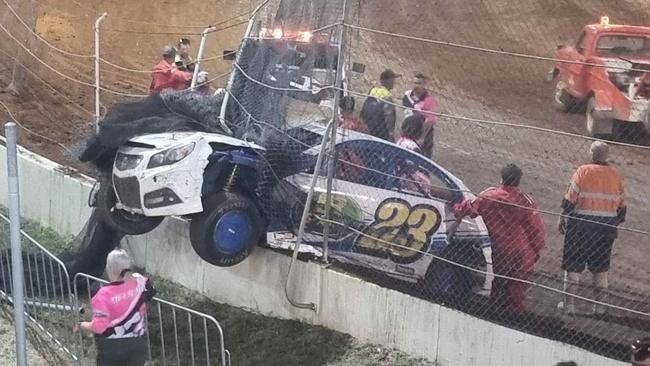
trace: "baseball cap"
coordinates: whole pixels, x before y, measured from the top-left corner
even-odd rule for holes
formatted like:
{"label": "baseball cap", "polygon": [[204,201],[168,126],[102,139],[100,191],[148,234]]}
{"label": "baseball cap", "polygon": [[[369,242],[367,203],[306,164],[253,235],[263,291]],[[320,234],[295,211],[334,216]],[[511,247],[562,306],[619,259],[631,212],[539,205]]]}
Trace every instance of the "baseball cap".
{"label": "baseball cap", "polygon": [[162,56],[167,57],[174,57],[176,53],[176,51],[173,46],[167,45],[165,47],[164,45],[162,52]]}
{"label": "baseball cap", "polygon": [[384,80],[395,79],[401,77],[401,75],[400,74],[396,74],[393,70],[389,69],[386,69],[386,70],[382,72],[380,76],[380,80]]}

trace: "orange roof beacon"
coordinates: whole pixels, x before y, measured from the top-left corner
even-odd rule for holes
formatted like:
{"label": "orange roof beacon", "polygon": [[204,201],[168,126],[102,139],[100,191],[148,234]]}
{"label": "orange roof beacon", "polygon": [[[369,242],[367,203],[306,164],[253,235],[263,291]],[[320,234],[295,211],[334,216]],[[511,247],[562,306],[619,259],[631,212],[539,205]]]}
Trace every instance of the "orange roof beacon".
{"label": "orange roof beacon", "polygon": [[550,73],[550,79],[556,81],[553,103],[556,109],[565,112],[585,110],[587,131],[590,136],[602,138],[611,138],[620,133],[622,125],[633,123],[644,128],[650,135],[650,27],[611,24],[607,16],[601,18],[600,24],[586,25],[574,45],[561,45],[557,48],[553,70]]}

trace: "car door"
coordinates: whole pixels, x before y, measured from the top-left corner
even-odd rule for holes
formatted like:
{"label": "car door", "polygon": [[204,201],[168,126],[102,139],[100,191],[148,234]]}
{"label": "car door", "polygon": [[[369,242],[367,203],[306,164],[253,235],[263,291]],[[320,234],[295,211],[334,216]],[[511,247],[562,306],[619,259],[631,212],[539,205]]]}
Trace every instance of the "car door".
{"label": "car door", "polygon": [[586,86],[585,65],[583,64],[587,62],[586,54],[589,52],[588,48],[589,42],[592,37],[587,32],[583,32],[577,41],[575,47],[567,48],[568,60],[574,62],[565,64],[563,65],[566,71],[564,80],[570,93],[580,98],[586,95],[587,91],[585,90]]}
{"label": "car door", "polygon": [[[329,248],[332,256],[351,262],[389,273],[420,278],[424,273],[430,258],[425,258],[426,265],[418,265],[425,253],[429,252],[433,246],[445,241],[446,233],[446,204],[456,196],[451,181],[444,179],[444,173],[419,155],[383,142],[367,140],[354,140],[337,144],[331,216],[333,220],[344,224],[332,225],[344,228],[332,236]],[[323,171],[317,185],[317,191],[324,195],[327,183]],[[318,237],[313,237],[312,245],[319,245]],[[315,198],[316,203],[325,199]]]}

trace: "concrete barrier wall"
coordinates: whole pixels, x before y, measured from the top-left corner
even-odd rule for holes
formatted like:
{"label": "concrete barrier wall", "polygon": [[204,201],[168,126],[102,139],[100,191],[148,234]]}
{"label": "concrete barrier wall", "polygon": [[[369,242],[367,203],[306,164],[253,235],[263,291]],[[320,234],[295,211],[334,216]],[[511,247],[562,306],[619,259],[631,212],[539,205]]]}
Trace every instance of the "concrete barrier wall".
{"label": "concrete barrier wall", "polygon": [[[89,216],[91,211],[87,204],[88,197],[94,181],[74,170],[62,166],[20,147],[18,160],[19,170],[21,213],[24,218],[38,222],[53,229],[63,235],[76,235],[84,226]],[[7,207],[8,203],[7,190],[7,169],[6,150],[4,144],[4,137],[0,136],[0,171],[2,175],[0,179],[0,204]]]}
{"label": "concrete barrier wall", "polygon": [[[284,286],[290,258],[275,252],[259,248],[244,262],[232,268],[218,268],[203,262],[193,251],[188,240],[188,223],[180,219],[169,219],[160,227],[147,235],[126,238],[123,243],[133,255],[137,263],[155,275],[172,280],[190,289],[198,291],[215,301],[251,310],[269,316],[298,320],[320,325],[349,334],[363,341],[396,348],[413,355],[436,361],[442,366],[471,365],[503,365],[551,366],[560,361],[575,360],[579,365],[600,366],[612,365],[623,366],[627,363],[615,361],[566,344],[537,337],[475,318],[454,310],[375,285],[316,263],[297,262],[289,293],[298,301],[316,303],[317,311],[298,309],[290,305],[285,297]],[[24,217],[37,221],[64,234],[74,234],[82,228],[90,212],[86,205],[87,196],[92,186],[92,180],[65,170],[60,166],[21,149],[20,168],[22,210]],[[3,146],[0,150],[0,170],[4,173],[0,183],[0,204],[6,205],[6,154]]]}

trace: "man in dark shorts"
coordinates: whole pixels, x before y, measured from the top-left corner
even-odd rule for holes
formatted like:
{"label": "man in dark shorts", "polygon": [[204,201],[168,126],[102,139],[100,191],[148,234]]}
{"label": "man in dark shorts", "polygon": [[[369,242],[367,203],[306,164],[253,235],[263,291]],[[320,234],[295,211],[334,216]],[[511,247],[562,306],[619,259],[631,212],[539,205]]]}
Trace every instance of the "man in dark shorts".
{"label": "man in dark shorts", "polygon": [[[559,232],[565,236],[562,267],[565,271],[564,290],[569,293],[575,293],[579,284],[580,274],[587,268],[593,275],[592,286],[596,301],[603,302],[608,288],[608,275],[613,244],[617,236],[617,226],[624,221],[626,211],[622,178],[617,169],[607,163],[609,148],[604,142],[596,141],[591,146],[592,162],[579,167],[574,174],[562,203],[563,212],[558,224]],[[568,315],[575,315],[575,298],[565,296],[564,309]],[[593,308],[594,315],[604,315],[607,311],[607,307],[597,304]]]}

